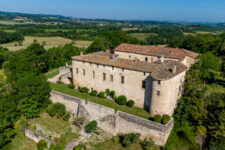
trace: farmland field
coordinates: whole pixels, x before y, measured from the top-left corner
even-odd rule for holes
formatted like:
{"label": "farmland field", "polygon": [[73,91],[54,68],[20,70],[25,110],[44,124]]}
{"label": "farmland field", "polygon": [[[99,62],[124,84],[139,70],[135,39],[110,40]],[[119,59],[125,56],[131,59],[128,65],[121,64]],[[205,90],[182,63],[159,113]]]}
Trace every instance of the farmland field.
{"label": "farmland field", "polygon": [[136,38],[140,40],[144,40],[142,41],[146,40],[147,37],[151,35],[153,35],[157,36],[157,34],[155,33],[134,33],[130,34],[130,36]]}
{"label": "farmland field", "polygon": [[28,46],[32,44],[36,39],[37,43],[44,45],[44,48],[47,49],[54,47],[61,46],[66,45],[64,44],[69,44],[73,42],[74,43],[73,45],[75,46],[87,48],[92,42],[90,41],[73,41],[70,39],[59,37],[36,37],[26,36],[23,42],[22,43],[14,42],[9,43],[5,44],[3,44],[0,46],[7,48],[11,51],[15,51],[20,49],[24,49]]}

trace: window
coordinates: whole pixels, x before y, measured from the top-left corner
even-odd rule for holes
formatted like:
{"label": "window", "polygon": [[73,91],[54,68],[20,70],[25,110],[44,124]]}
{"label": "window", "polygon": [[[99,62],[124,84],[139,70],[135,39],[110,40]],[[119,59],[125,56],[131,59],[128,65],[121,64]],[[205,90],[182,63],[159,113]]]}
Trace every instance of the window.
{"label": "window", "polygon": [[157,95],[160,96],[160,91],[157,91]]}
{"label": "window", "polygon": [[113,75],[110,75],[110,81],[113,82]]}
{"label": "window", "polygon": [[122,77],[121,75],[121,83],[124,84],[124,80],[125,80],[123,75]]}
{"label": "window", "polygon": [[79,69],[77,67],[76,69],[76,74],[80,73],[79,72]]}
{"label": "window", "polygon": [[106,75],[107,74],[103,73],[103,80],[106,80]]}
{"label": "window", "polygon": [[95,78],[95,71],[93,71],[93,78]]}
{"label": "window", "polygon": [[146,72],[143,73],[145,77],[146,73]]}
{"label": "window", "polygon": [[129,55],[129,58],[131,58],[131,55]]}
{"label": "window", "polygon": [[97,69],[99,67],[98,63],[97,65]]}
{"label": "window", "polygon": [[85,77],[85,69],[83,69],[83,74]]}
{"label": "window", "polygon": [[112,70],[114,70],[114,66],[113,65]]}
{"label": "window", "polygon": [[161,85],[161,82],[162,81],[158,80],[158,85]]}
{"label": "window", "polygon": [[148,62],[148,57],[145,57],[145,61]]}
{"label": "window", "polygon": [[124,71],[124,68],[122,68],[122,71]]}
{"label": "window", "polygon": [[144,81],[142,81],[142,88],[145,88],[146,84],[146,82]]}

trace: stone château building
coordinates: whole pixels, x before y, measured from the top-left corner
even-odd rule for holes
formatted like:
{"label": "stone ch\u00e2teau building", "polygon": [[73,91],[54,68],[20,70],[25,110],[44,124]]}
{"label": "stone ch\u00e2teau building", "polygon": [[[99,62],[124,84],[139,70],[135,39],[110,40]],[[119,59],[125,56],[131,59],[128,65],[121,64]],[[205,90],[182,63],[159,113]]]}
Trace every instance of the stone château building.
{"label": "stone ch\u00e2teau building", "polygon": [[183,84],[186,70],[194,63],[198,54],[184,49],[147,46],[128,44],[122,44],[113,50],[104,52],[96,52],[91,54],[76,56],[72,57],[73,83],[78,87],[87,87],[92,90],[105,91],[107,88],[115,91],[117,96],[121,95],[125,95],[128,100],[133,99],[137,107],[145,108],[147,110],[153,115],[158,114],[165,114],[172,115],[177,104],[178,100],[181,96],[183,88]]}

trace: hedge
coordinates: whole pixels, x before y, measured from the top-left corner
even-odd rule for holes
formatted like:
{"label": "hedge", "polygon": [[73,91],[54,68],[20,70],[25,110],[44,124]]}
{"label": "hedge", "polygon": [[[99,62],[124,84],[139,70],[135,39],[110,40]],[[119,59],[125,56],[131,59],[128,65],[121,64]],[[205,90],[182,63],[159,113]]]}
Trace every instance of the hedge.
{"label": "hedge", "polygon": [[98,95],[99,98],[105,98],[105,92],[100,92]]}
{"label": "hedge", "polygon": [[83,88],[79,88],[79,91],[82,93],[88,93],[89,89],[86,87],[81,87]]}
{"label": "hedge", "polygon": [[53,116],[57,115],[57,118],[61,118],[65,113],[66,112],[65,105],[60,103],[53,103],[55,104],[51,104],[48,108],[47,111],[49,115],[53,117]]}
{"label": "hedge", "polygon": [[64,121],[68,121],[70,118],[70,113],[67,113],[63,118]]}
{"label": "hedge", "polygon": [[116,103],[118,103],[120,105],[126,105],[127,103],[127,98],[126,97],[122,95],[123,96],[119,96],[117,99],[116,97]]}
{"label": "hedge", "polygon": [[43,150],[47,148],[47,142],[45,140],[41,140],[37,143],[36,147],[37,145],[37,150]]}
{"label": "hedge", "polygon": [[68,88],[73,89],[76,87],[72,84],[70,84],[69,83]]}
{"label": "hedge", "polygon": [[127,103],[128,108],[129,107],[132,107],[134,105],[134,101],[133,100],[129,100]]}
{"label": "hedge", "polygon": [[85,130],[89,133],[90,133],[96,130],[97,126],[97,122],[95,120],[90,122],[85,126]]}
{"label": "hedge", "polygon": [[162,119],[162,123],[165,124],[167,124],[170,120],[170,116],[168,115],[163,115]]}
{"label": "hedge", "polygon": [[97,96],[97,94],[98,94],[96,90],[92,90],[90,94],[92,96]]}
{"label": "hedge", "polygon": [[161,123],[161,115],[155,115],[154,117],[154,121],[158,123]]}

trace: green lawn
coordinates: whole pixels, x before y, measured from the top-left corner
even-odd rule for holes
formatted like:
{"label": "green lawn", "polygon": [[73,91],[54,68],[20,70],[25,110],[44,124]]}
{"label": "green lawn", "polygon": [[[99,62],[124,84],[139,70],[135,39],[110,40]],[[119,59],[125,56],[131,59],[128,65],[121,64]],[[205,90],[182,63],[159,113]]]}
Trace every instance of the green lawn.
{"label": "green lawn", "polygon": [[[104,142],[95,144],[90,144],[91,149],[102,150],[142,150],[141,144],[139,143],[135,143],[131,145],[132,146],[126,148],[121,145],[119,141],[119,138],[116,136],[113,141],[112,139],[109,140],[105,140]],[[158,150],[161,148],[158,146],[154,146],[156,145],[152,146],[149,150]]]}
{"label": "green lawn", "polygon": [[119,105],[112,100],[106,99],[101,99],[97,97],[90,96],[89,94],[85,94],[81,93],[76,90],[70,89],[64,84],[60,84],[50,83],[50,85],[52,89],[53,90],[69,95],[73,96],[89,101],[103,105],[109,107],[113,108],[117,111],[118,110],[131,114],[147,119],[151,118],[150,117],[150,114],[145,110],[141,108],[135,107],[131,107],[123,106]]}
{"label": "green lawn", "polygon": [[46,74],[47,78],[52,78],[59,74],[59,69],[56,69],[52,70],[47,73]]}

